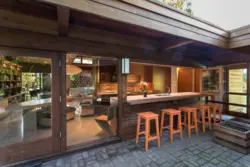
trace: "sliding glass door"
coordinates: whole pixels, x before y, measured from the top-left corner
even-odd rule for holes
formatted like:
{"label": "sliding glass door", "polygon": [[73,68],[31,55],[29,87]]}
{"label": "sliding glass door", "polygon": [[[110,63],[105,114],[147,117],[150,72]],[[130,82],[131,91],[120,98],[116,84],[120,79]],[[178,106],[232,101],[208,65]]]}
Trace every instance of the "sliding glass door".
{"label": "sliding glass door", "polygon": [[227,69],[227,89],[228,87],[227,99],[229,104],[228,107],[228,111],[230,115],[245,117],[247,117],[248,110],[247,106],[248,96],[248,81],[247,83],[248,77],[248,66],[246,65],[236,65],[238,66],[234,66]]}
{"label": "sliding glass door", "polygon": [[53,153],[60,151],[60,102],[59,98],[60,94],[60,88],[59,83],[60,77],[59,58],[57,53],[45,52],[31,50],[7,48],[0,47],[0,119],[0,166],[18,161],[22,161]]}

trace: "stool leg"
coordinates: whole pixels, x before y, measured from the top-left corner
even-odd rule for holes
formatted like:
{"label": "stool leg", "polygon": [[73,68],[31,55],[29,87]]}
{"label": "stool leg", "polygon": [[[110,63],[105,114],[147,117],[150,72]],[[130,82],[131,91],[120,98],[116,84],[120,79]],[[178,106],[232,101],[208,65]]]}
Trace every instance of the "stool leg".
{"label": "stool leg", "polygon": [[202,124],[203,132],[205,132],[205,112],[202,108],[201,112],[202,110]]}
{"label": "stool leg", "polygon": [[216,116],[216,109],[218,108],[214,107],[213,110],[214,121],[214,125],[216,125],[216,119],[217,121]]}
{"label": "stool leg", "polygon": [[186,128],[187,122],[187,114],[188,113],[184,112],[184,123],[183,123]]}
{"label": "stool leg", "polygon": [[145,130],[146,128],[145,133],[145,149],[147,153],[148,151],[148,144],[149,140],[148,142],[149,136],[149,127],[150,129],[149,124],[150,123],[148,119],[146,121]]}
{"label": "stool leg", "polygon": [[181,114],[179,112],[178,117],[178,128],[180,132],[180,138],[182,141],[183,136],[182,135],[182,131],[181,118]]}
{"label": "stool leg", "polygon": [[198,130],[197,121],[197,112],[196,109],[193,113],[194,125],[196,130],[196,134],[198,134]]}
{"label": "stool leg", "polygon": [[211,120],[211,114],[210,110],[211,110],[210,107],[207,111],[208,113],[208,117],[209,129],[211,130],[212,129]]}
{"label": "stool leg", "polygon": [[190,112],[186,113],[188,114],[188,135],[190,138],[191,134],[190,121]]}
{"label": "stool leg", "polygon": [[161,122],[160,133],[161,137],[163,133],[164,119],[164,113],[162,111],[161,116]]}
{"label": "stool leg", "polygon": [[158,148],[160,148],[160,140],[159,127],[159,122],[157,117],[155,120],[156,126],[156,130],[157,140]]}
{"label": "stool leg", "polygon": [[141,118],[142,117],[138,116],[137,126],[136,139],[136,144],[138,144],[139,136],[140,130],[140,126]]}
{"label": "stool leg", "polygon": [[218,108],[219,114],[219,120],[222,121],[222,112],[220,108],[221,107]]}
{"label": "stool leg", "polygon": [[169,132],[170,138],[170,143],[173,143],[173,115],[170,115],[169,118],[169,128],[170,134]]}

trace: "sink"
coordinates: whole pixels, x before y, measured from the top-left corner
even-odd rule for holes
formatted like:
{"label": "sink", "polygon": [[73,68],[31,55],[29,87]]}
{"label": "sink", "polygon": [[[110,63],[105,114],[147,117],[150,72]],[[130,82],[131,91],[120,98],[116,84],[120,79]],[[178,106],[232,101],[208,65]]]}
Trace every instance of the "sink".
{"label": "sink", "polygon": [[165,93],[161,94],[157,94],[154,96],[171,96],[171,94]]}

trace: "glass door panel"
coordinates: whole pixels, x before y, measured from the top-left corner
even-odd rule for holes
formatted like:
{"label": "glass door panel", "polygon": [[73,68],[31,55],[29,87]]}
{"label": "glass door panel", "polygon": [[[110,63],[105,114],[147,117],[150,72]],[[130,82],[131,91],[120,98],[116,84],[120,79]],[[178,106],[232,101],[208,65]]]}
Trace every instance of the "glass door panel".
{"label": "glass door panel", "polygon": [[56,72],[52,64],[56,61],[54,58],[47,56],[48,57],[14,56],[5,55],[0,57],[0,137],[0,154],[5,156],[0,156],[0,166],[4,164],[28,159],[51,153],[55,150],[61,149],[59,148],[55,149],[57,145],[53,145],[54,139],[58,137],[54,128],[57,128],[57,122],[51,120],[57,120],[55,117],[58,112],[58,103],[54,102],[60,97],[53,92],[59,92],[53,85],[55,81],[54,74]]}
{"label": "glass door panel", "polygon": [[234,113],[243,114],[247,114],[247,97],[248,99],[247,92],[248,92],[247,87],[247,72],[248,74],[247,68],[242,67],[242,68],[229,69],[228,72],[228,101],[230,104],[228,108],[229,112],[233,113],[234,116]]}
{"label": "glass door panel", "polygon": [[111,98],[117,95],[118,88],[117,77],[117,60],[112,58],[96,57],[68,54],[66,57],[66,100],[67,98],[66,105],[66,143],[67,149],[72,149],[80,146],[93,145],[102,141],[111,141],[109,140],[117,135],[117,112],[116,105],[111,105]]}
{"label": "glass door panel", "polygon": [[229,72],[229,81],[228,79],[229,87],[229,92],[234,93],[247,93],[247,69],[245,68],[241,69],[230,69]]}

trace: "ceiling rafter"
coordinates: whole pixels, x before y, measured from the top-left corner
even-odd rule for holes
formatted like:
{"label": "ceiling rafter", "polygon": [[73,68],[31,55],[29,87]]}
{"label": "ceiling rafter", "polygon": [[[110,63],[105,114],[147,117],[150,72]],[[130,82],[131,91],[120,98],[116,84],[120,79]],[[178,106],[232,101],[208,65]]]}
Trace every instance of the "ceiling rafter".
{"label": "ceiling rafter", "polygon": [[67,36],[68,34],[69,25],[70,9],[68,7],[60,6],[58,4],[57,9],[58,25],[58,31],[60,36]]}
{"label": "ceiling rafter", "polygon": [[188,44],[196,42],[194,40],[190,40],[188,41],[182,42],[168,47],[164,50],[169,50],[183,46]]}

